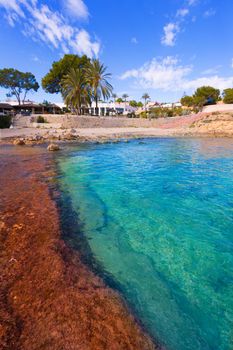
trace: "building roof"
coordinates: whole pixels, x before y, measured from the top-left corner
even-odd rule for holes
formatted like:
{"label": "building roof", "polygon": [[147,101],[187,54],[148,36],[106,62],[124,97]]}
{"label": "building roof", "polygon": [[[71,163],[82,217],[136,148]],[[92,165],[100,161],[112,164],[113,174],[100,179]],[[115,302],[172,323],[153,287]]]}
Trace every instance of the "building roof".
{"label": "building roof", "polygon": [[35,108],[42,108],[42,106],[38,104],[30,103],[31,104],[27,103],[29,104],[14,105],[13,107],[18,109],[22,109]]}
{"label": "building roof", "polygon": [[0,103],[0,108],[3,109],[12,109],[12,106],[10,104],[6,103]]}

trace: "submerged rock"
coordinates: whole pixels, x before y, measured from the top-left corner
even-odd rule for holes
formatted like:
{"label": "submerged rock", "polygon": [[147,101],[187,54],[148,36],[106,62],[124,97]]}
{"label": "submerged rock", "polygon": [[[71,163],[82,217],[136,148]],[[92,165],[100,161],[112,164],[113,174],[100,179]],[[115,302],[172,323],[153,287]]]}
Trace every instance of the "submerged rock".
{"label": "submerged rock", "polygon": [[50,144],[47,148],[48,151],[56,151],[60,150],[60,147],[56,144]]}

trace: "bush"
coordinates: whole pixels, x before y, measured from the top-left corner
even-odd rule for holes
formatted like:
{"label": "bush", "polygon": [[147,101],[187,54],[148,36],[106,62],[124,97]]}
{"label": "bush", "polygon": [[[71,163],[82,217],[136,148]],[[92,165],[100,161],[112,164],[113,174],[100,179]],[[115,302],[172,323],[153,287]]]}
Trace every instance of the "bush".
{"label": "bush", "polygon": [[140,118],[146,119],[148,116],[146,111],[144,111],[140,113]]}
{"label": "bush", "polygon": [[229,89],[225,89],[223,93],[223,102],[227,104],[233,104],[233,88],[227,88]]}
{"label": "bush", "polygon": [[2,115],[4,116],[0,116],[0,129],[9,128],[10,128],[12,120],[12,117],[9,115]]}
{"label": "bush", "polygon": [[180,103],[184,106],[190,107],[193,106],[194,103],[193,98],[194,97],[186,95],[182,97],[180,102],[182,102]]}
{"label": "bush", "polygon": [[38,116],[37,119],[37,123],[47,123],[46,119],[44,117],[40,116]]}
{"label": "bush", "polygon": [[153,119],[158,118],[166,118],[178,116],[183,116],[188,115],[193,111],[189,109],[183,109],[182,107],[166,108],[168,107],[161,108],[163,107],[155,107],[157,108],[153,108],[148,112],[144,112],[146,111],[141,112],[140,117],[143,118]]}
{"label": "bush", "polygon": [[210,86],[202,86],[196,90],[193,96],[194,100],[194,104],[195,106],[215,104],[218,100],[220,95],[220,90],[218,89],[216,89]]}

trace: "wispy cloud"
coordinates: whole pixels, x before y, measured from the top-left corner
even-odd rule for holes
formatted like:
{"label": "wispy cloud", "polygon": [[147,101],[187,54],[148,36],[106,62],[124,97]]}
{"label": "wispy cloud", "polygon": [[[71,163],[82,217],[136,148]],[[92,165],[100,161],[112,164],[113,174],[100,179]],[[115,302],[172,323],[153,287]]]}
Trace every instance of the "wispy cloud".
{"label": "wispy cloud", "polygon": [[[186,17],[190,17],[190,7],[195,5],[197,4],[199,0],[186,0],[183,7],[179,8],[176,12],[177,13],[172,15],[173,19],[163,27],[163,35],[161,39],[161,43],[166,46],[174,46],[176,42],[177,36],[182,30],[182,28],[184,24],[184,22],[188,22],[187,21]],[[192,22],[195,22],[196,18],[193,16],[191,19]]]}
{"label": "wispy cloud", "polygon": [[189,9],[185,8],[180,8],[182,9],[178,9],[176,15],[176,17],[184,17],[188,15],[189,13]]}
{"label": "wispy cloud", "polygon": [[0,0],[0,7],[4,8],[6,12],[6,16],[8,23],[12,26],[19,22],[23,25],[23,34],[29,36],[34,40],[41,41],[49,45],[66,53],[69,52],[88,55],[90,57],[97,56],[100,49],[100,44],[98,40],[92,40],[89,33],[83,29],[78,29],[77,27],[70,25],[61,13],[54,11],[46,5],[39,5],[37,0]]}
{"label": "wispy cloud", "polygon": [[83,0],[64,0],[64,3],[70,14],[75,17],[81,19],[87,19],[89,16],[89,12],[87,7]]}
{"label": "wispy cloud", "polygon": [[233,76],[226,77],[222,77],[217,74],[213,75],[194,78],[189,77],[193,72],[193,68],[194,67],[180,64],[179,60],[175,57],[168,56],[164,58],[154,58],[150,61],[146,63],[142,66],[136,69],[129,70],[122,74],[120,78],[123,80],[131,78],[135,84],[135,87],[139,87],[145,89],[160,89],[164,91],[179,91],[194,90],[198,87],[205,85],[209,85],[213,86],[222,90],[228,87],[233,85]]}
{"label": "wispy cloud", "polygon": [[202,72],[202,75],[209,75],[218,74],[220,69],[222,68],[222,65],[218,65],[207,69]]}
{"label": "wispy cloud", "polygon": [[215,16],[216,12],[216,10],[215,10],[211,8],[211,9],[206,10],[203,14],[203,17],[207,18],[210,17]]}
{"label": "wispy cloud", "polygon": [[173,23],[171,22],[164,26],[163,31],[164,29],[164,34],[161,40],[161,43],[166,46],[173,46],[175,45],[176,37],[180,30],[178,23]]}
{"label": "wispy cloud", "polygon": [[196,5],[197,4],[199,0],[187,0],[187,4],[190,6]]}

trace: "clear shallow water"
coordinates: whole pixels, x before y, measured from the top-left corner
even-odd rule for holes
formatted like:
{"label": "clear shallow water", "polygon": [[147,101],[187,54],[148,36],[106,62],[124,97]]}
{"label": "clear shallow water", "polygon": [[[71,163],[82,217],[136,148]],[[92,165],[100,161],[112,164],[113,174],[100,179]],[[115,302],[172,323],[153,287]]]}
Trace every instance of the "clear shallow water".
{"label": "clear shallow water", "polygon": [[[233,337],[233,141],[223,139],[192,140],[184,139],[157,139],[115,144],[93,145],[68,148],[66,154],[57,159],[62,176],[59,178],[61,189],[69,194],[73,208],[77,212],[83,231],[95,258],[102,268],[102,273],[110,274],[119,286],[121,291],[148,331],[170,350],[202,349],[227,350],[233,349],[232,341]],[[76,239],[81,239],[78,231]]]}

